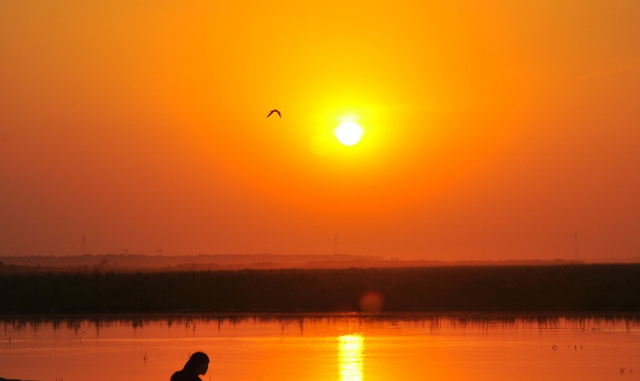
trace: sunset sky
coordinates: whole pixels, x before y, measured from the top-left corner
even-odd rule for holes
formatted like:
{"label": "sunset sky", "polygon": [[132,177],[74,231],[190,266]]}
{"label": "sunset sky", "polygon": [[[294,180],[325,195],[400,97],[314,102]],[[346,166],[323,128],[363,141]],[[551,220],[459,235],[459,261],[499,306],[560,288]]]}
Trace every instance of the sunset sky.
{"label": "sunset sky", "polygon": [[[164,1],[0,0],[0,255],[80,255],[84,236],[86,253],[132,253],[173,255],[230,253],[333,254],[335,233],[341,253],[430,260],[533,259],[573,258],[577,232],[579,259],[640,258],[640,0],[562,0],[520,1],[496,0],[438,1],[309,0],[239,1],[222,0]],[[357,122],[364,131],[361,141],[351,147],[338,143],[333,131],[346,120]],[[276,107],[283,117],[266,115]]]}

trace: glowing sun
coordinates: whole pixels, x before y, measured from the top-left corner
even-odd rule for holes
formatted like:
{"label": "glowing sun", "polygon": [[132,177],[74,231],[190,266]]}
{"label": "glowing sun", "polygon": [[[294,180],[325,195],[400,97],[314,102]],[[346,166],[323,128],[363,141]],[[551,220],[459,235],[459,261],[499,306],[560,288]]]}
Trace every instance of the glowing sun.
{"label": "glowing sun", "polygon": [[351,146],[359,142],[361,138],[362,134],[362,130],[360,126],[356,123],[352,121],[345,121],[339,125],[335,131],[335,135],[342,145]]}

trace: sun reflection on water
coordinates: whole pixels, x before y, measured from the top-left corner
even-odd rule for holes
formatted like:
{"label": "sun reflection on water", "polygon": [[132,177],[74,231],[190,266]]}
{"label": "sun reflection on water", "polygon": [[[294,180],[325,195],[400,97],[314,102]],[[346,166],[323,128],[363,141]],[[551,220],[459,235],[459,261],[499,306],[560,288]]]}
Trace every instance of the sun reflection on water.
{"label": "sun reflection on water", "polygon": [[363,337],[356,335],[339,336],[339,359],[340,381],[362,381],[363,377],[363,358],[362,354],[363,346]]}

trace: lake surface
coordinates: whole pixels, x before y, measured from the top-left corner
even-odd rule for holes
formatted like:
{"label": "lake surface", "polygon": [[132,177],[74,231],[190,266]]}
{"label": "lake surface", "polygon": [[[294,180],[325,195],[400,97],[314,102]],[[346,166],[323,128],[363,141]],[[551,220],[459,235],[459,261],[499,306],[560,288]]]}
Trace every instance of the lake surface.
{"label": "lake surface", "polygon": [[383,315],[368,316],[357,314],[262,314],[238,315],[95,316],[87,318],[40,318],[0,317],[0,377],[48,381],[168,381],[171,374],[182,367],[190,354],[196,351],[205,351],[212,360],[207,374],[201,377],[203,381],[268,381],[318,381],[529,380],[640,380],[640,315],[600,316],[580,315],[420,314]]}

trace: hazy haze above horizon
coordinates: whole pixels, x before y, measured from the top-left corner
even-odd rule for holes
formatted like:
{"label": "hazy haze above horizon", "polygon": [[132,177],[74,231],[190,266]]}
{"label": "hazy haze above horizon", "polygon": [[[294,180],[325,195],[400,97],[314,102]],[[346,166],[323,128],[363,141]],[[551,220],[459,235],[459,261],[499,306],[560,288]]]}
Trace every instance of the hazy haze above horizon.
{"label": "hazy haze above horizon", "polygon": [[[71,255],[85,253],[131,253],[176,255],[229,253],[333,254],[337,233],[339,253],[433,260],[572,259],[577,244],[580,259],[640,257],[640,1],[628,0],[611,2],[573,0],[517,2],[503,0],[438,2],[410,1],[203,1],[179,2],[142,0],[105,2],[7,0],[0,2],[0,255]],[[354,120],[365,130],[360,143],[343,147],[332,133],[341,121]],[[265,116],[276,107],[283,118]]]}

